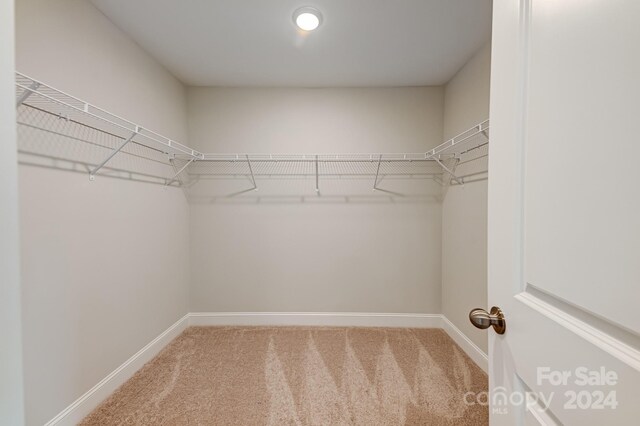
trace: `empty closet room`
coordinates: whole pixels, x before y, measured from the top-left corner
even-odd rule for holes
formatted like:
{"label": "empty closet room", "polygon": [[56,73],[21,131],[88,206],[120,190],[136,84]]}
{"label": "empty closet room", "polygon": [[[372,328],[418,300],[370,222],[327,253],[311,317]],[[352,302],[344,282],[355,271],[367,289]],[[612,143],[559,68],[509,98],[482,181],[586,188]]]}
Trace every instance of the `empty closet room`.
{"label": "empty closet room", "polygon": [[487,185],[490,139],[489,104],[492,6],[490,0],[420,1],[233,1],[15,0],[15,63],[12,67],[17,142],[24,418],[26,425],[117,424],[488,424],[488,406],[465,403],[464,394],[488,391],[487,331],[475,328],[467,319],[470,309],[487,306]]}

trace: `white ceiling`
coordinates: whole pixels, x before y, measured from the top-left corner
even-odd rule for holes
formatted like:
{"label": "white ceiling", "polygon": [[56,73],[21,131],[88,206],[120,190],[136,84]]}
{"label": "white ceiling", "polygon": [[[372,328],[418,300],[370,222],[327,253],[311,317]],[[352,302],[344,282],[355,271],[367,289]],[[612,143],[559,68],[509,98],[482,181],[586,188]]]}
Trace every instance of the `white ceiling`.
{"label": "white ceiling", "polygon": [[[439,85],[447,82],[464,63],[491,37],[491,0],[192,0],[91,0],[101,11],[183,82],[188,85],[227,86],[293,86],[312,87],[335,86],[398,86]],[[306,35],[299,33],[293,23],[292,14],[300,6],[314,6],[322,12],[324,21],[317,30]]]}

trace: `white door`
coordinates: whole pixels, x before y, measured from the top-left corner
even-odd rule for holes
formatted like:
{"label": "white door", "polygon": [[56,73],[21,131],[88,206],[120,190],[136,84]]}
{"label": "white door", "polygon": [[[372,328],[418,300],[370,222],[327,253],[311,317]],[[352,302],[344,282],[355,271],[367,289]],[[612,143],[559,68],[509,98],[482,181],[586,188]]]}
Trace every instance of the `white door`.
{"label": "white door", "polygon": [[[491,140],[489,192],[489,304],[501,307],[506,319],[506,331],[502,336],[490,329],[490,352],[491,424],[640,425],[640,0],[495,0],[494,5],[491,92]],[[519,403],[528,392],[529,402]]]}

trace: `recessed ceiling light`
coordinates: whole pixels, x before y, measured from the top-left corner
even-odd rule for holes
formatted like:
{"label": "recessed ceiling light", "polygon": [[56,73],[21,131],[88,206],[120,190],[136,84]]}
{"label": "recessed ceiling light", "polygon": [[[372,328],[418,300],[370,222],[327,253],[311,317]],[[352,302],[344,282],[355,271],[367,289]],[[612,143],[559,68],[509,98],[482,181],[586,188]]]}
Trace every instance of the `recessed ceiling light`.
{"label": "recessed ceiling light", "polygon": [[293,19],[298,28],[304,31],[313,31],[321,24],[322,20],[322,16],[320,12],[316,9],[312,7],[303,7],[296,10],[293,15]]}

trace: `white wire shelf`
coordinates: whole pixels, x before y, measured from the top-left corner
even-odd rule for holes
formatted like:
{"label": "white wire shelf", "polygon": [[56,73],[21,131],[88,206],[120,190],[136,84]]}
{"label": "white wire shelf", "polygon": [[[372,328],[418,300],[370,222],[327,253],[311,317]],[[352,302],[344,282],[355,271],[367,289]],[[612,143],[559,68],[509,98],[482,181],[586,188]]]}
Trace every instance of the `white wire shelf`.
{"label": "white wire shelf", "polygon": [[[327,177],[372,177],[375,190],[379,179],[384,177],[427,178],[432,179],[444,186],[455,184],[464,184],[466,177],[455,176],[456,165],[461,161],[470,162],[487,155],[489,135],[489,121],[486,120],[427,152],[417,153],[333,153],[299,154],[239,153],[205,153],[202,158],[192,162],[188,167],[187,173],[189,181],[193,184],[204,179],[227,178],[249,178],[256,187],[256,179],[297,177],[304,178],[316,177],[316,191],[319,190],[319,180]],[[473,173],[473,180],[477,180],[480,173]]]}
{"label": "white wire shelf", "polygon": [[16,101],[19,130],[19,151],[37,164],[68,162],[67,169],[87,171],[92,179],[97,174],[125,177],[173,185],[172,179],[175,174],[173,160],[176,155],[192,158],[202,158],[202,154],[185,145],[52,87],[16,71]]}
{"label": "white wire shelf", "polygon": [[211,161],[232,162],[247,161],[247,157],[251,162],[283,162],[287,161],[308,162],[354,162],[376,162],[380,160],[387,162],[401,162],[432,161],[436,158],[441,159],[455,157],[460,157],[474,149],[479,148],[488,144],[489,130],[489,120],[486,120],[426,152],[416,153],[308,153],[293,154],[285,153],[276,154],[270,153],[205,153],[199,161]]}
{"label": "white wire shelf", "polygon": [[19,130],[19,151],[37,165],[65,164],[64,169],[89,173],[91,180],[98,174],[176,186],[193,186],[200,182],[221,179],[249,180],[253,189],[257,189],[259,181],[266,179],[315,179],[315,192],[320,192],[320,180],[338,178],[371,179],[372,189],[379,189],[379,182],[385,179],[429,179],[444,187],[481,179],[486,174],[486,170],[463,176],[456,176],[456,166],[488,156],[489,120],[484,121],[451,139],[426,152],[416,153],[309,153],[296,154],[280,153],[202,153],[198,151],[20,73],[16,72],[16,101]]}

